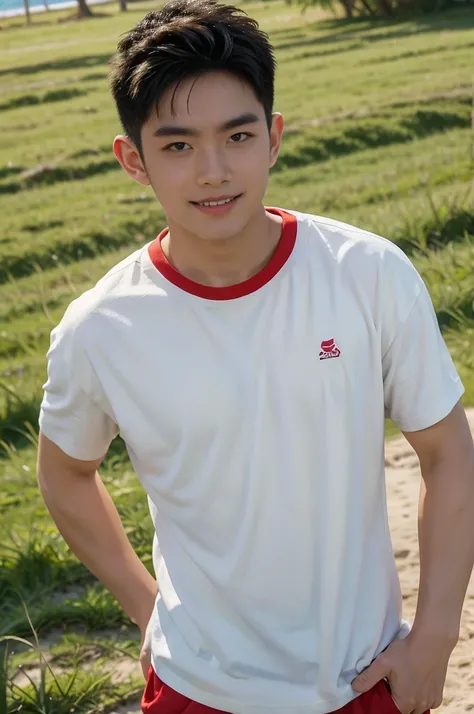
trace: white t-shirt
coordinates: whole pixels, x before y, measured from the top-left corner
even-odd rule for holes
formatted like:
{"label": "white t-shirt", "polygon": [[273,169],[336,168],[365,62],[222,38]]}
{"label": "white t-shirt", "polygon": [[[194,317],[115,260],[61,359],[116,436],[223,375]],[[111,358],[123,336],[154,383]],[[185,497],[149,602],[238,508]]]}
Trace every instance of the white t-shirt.
{"label": "white t-shirt", "polygon": [[40,426],[46,436],[72,457],[89,460],[102,457],[118,431],[124,439],[133,466],[148,495],[155,528],[154,561],[159,588],[154,618],[152,663],[159,677],[172,688],[200,703],[235,714],[320,714],[338,709],[356,696],[350,682],[395,638],[405,636],[410,625],[401,619],[402,599],[388,528],[384,471],[384,416],[389,415],[403,431],[423,430],[448,415],[464,391],[441,335],[427,289],[409,260],[391,242],[340,222],[271,208],[284,218],[282,236],[273,258],[262,271],[242,284],[220,288],[202,286],[180,275],[164,258],[159,237],[113,268],[97,285],[72,303],[59,326],[53,330]]}

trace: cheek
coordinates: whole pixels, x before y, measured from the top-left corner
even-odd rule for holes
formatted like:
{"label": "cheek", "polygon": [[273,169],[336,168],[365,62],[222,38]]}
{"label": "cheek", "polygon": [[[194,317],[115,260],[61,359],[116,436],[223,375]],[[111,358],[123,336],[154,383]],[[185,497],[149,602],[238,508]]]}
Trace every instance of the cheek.
{"label": "cheek", "polygon": [[190,179],[192,175],[192,171],[191,162],[182,159],[184,157],[180,157],[176,160],[169,160],[163,159],[156,161],[149,173],[152,183],[156,190],[164,194],[175,194],[176,187],[185,185]]}
{"label": "cheek", "polygon": [[270,159],[268,151],[265,147],[259,146],[241,153],[236,162],[235,166],[239,171],[244,173],[251,178],[253,177],[257,182],[266,176],[268,172]]}
{"label": "cheek", "polygon": [[254,186],[257,191],[259,192],[266,189],[268,181],[270,168],[268,155],[261,153],[262,154],[250,156],[245,167],[247,183]]}

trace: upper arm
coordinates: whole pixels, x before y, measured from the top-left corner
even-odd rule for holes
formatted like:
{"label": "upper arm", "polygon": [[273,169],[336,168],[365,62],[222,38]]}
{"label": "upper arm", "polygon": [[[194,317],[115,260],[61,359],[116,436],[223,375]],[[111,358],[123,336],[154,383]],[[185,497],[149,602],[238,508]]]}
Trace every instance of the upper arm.
{"label": "upper arm", "polygon": [[423,473],[428,473],[433,466],[442,462],[448,463],[455,469],[460,460],[468,459],[474,465],[474,447],[473,440],[465,412],[460,401],[445,418],[426,429],[411,432],[403,431],[405,437],[415,451],[419,459]]}
{"label": "upper arm", "polygon": [[51,441],[40,429],[38,447],[37,468],[38,478],[41,486],[43,487],[56,478],[66,473],[73,473],[78,475],[87,476],[94,475],[102,462],[104,457],[98,459],[88,460],[83,460],[74,458],[62,450],[57,444]]}
{"label": "upper arm", "polygon": [[437,317],[427,288],[412,264],[398,252],[391,251],[386,260],[382,304],[382,362],[384,397],[386,414],[405,432],[421,431],[436,425],[449,415],[462,395],[464,389],[439,328]]}
{"label": "upper arm", "polygon": [[[51,333],[51,344],[48,353],[48,379],[44,386],[44,393],[39,418],[39,424],[42,434],[41,439],[44,455],[40,458],[42,462],[52,454],[63,463],[66,455],[73,461],[67,463],[81,462],[100,463],[111,442],[118,432],[118,428],[113,418],[111,407],[99,381],[83,345],[84,340],[82,335],[78,333],[77,326],[67,314],[61,324]],[[87,331],[87,324],[82,326],[82,332]]]}

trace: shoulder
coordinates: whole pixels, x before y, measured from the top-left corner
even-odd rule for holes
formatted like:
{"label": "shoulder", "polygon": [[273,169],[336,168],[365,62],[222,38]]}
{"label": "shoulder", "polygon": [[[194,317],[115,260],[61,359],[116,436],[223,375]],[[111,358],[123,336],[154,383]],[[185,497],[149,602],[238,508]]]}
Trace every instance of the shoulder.
{"label": "shoulder", "polygon": [[340,261],[350,254],[363,256],[372,263],[380,262],[386,259],[395,263],[399,262],[411,264],[409,260],[402,250],[386,238],[350,224],[326,217],[304,213],[292,212],[298,221],[298,232],[307,240],[314,243],[310,247],[315,248],[315,240],[336,258]]}
{"label": "shoulder", "polygon": [[298,233],[304,244],[304,248],[309,254],[316,253],[337,270],[349,273],[356,281],[372,278],[383,282],[385,288],[400,289],[410,286],[419,288],[422,282],[419,273],[407,255],[393,242],[379,235],[344,222],[321,216],[291,211],[296,217],[298,222]]}
{"label": "shoulder", "polygon": [[142,255],[147,246],[139,249],[114,266],[91,288],[83,293],[69,304],[60,322],[52,333],[52,341],[60,339],[72,348],[85,347],[91,334],[99,332],[104,320],[114,315],[113,304],[118,301],[124,301],[130,296],[132,286],[140,285],[143,270],[142,261]]}

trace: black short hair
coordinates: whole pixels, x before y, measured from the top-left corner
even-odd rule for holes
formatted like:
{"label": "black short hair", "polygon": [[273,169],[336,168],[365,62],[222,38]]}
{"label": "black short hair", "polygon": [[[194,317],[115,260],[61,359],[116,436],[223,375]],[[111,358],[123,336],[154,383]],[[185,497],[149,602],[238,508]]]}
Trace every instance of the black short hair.
{"label": "black short hair", "polygon": [[141,128],[158,104],[164,92],[188,78],[196,77],[211,71],[227,71],[248,83],[263,106],[268,126],[271,127],[274,96],[275,59],[272,47],[266,34],[260,30],[257,22],[247,16],[245,12],[233,6],[220,4],[214,0],[171,0],[159,10],[148,13],[134,28],[121,38],[110,64],[110,81],[111,89],[124,131],[142,154]]}

